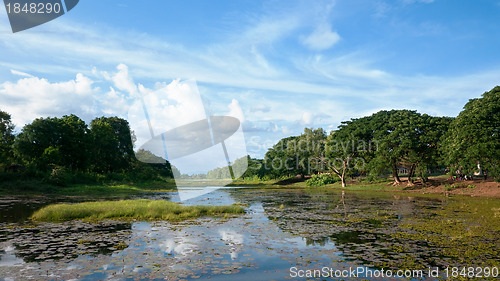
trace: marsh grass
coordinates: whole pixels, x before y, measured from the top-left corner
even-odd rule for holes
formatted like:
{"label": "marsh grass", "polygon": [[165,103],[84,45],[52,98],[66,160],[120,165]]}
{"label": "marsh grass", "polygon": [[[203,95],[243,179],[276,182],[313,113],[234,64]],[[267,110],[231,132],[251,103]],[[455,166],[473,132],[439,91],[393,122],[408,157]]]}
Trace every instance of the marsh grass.
{"label": "marsh grass", "polygon": [[216,206],[186,206],[173,202],[161,200],[154,200],[139,199],[135,200],[106,201],[92,202],[87,202],[75,204],[56,204],[47,206],[35,212],[30,218],[36,221],[44,221],[57,222],[81,219],[85,221],[99,221],[107,219],[128,220],[141,220],[150,221],[155,220],[178,221],[193,219],[204,216],[223,216],[229,214],[239,214],[244,213],[244,208],[238,205]]}

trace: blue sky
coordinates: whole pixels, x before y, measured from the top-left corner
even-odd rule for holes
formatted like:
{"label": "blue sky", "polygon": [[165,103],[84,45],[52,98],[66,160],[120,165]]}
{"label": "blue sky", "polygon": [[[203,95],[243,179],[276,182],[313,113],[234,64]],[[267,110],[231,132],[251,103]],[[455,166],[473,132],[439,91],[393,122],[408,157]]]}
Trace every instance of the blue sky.
{"label": "blue sky", "polygon": [[135,91],[140,88],[153,89],[167,85],[176,79],[185,80],[194,79],[209,111],[214,114],[233,114],[244,120],[243,126],[248,152],[253,156],[261,157],[270,146],[285,136],[300,134],[305,127],[322,127],[328,130],[334,129],[342,120],[369,115],[383,109],[413,109],[436,116],[456,116],[467,101],[500,84],[500,1],[472,0],[407,0],[267,1],[169,1],[83,0],[69,13],[49,23],[12,35],[5,10],[0,8],[0,109],[11,113],[18,130],[35,118],[75,113],[87,121],[102,115],[127,117],[127,108],[133,101]]}

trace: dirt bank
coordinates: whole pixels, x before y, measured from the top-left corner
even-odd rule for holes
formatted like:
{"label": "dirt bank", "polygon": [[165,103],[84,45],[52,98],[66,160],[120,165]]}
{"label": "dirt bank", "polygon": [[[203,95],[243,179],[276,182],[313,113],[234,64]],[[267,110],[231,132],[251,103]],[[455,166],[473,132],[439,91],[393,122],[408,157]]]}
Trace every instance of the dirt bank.
{"label": "dirt bank", "polygon": [[[481,179],[459,181],[459,180],[454,181],[452,180],[438,177],[429,178],[429,182],[425,184],[417,183],[413,186],[406,187],[404,191],[416,192],[425,194],[430,193],[438,193],[448,195],[462,195],[476,197],[489,197],[500,198],[500,183],[496,182],[492,179],[485,180]],[[407,184],[405,181],[403,185]]]}

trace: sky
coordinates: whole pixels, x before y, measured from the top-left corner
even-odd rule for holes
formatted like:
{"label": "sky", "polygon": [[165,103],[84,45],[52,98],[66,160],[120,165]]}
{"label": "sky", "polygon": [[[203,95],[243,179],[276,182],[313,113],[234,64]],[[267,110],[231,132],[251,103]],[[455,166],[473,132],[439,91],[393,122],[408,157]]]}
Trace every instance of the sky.
{"label": "sky", "polygon": [[[12,33],[5,9],[0,8],[0,110],[10,113],[17,132],[34,118],[75,114],[88,122],[98,116],[115,116],[128,118],[130,108],[143,95],[194,83],[203,103],[204,115],[228,115],[240,118],[248,153],[253,157],[263,157],[267,149],[284,137],[301,134],[305,127],[322,128],[328,131],[335,129],[342,121],[369,115],[384,109],[410,109],[436,116],[457,116],[469,99],[478,97],[500,83],[500,0],[416,0],[258,1],[254,0],[220,1],[84,0],[68,13],[48,23],[17,33]],[[169,114],[168,124],[183,123],[185,116],[180,114]],[[147,132],[137,132],[141,142],[147,141]]]}

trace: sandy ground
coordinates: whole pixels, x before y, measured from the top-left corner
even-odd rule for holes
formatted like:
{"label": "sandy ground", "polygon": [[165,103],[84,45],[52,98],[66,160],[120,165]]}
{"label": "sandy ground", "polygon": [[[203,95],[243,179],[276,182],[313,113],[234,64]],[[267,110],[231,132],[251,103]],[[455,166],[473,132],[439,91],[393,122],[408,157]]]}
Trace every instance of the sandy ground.
{"label": "sandy ground", "polygon": [[[462,195],[476,197],[476,196],[500,198],[500,183],[496,182],[492,179],[485,180],[481,179],[462,181],[457,180],[455,181],[443,178],[431,177],[428,183],[424,185],[420,183],[417,183],[413,186],[408,187],[408,191],[426,194],[427,193],[439,193],[447,195]],[[448,191],[449,186],[457,186]],[[403,186],[408,183],[403,182]]]}

